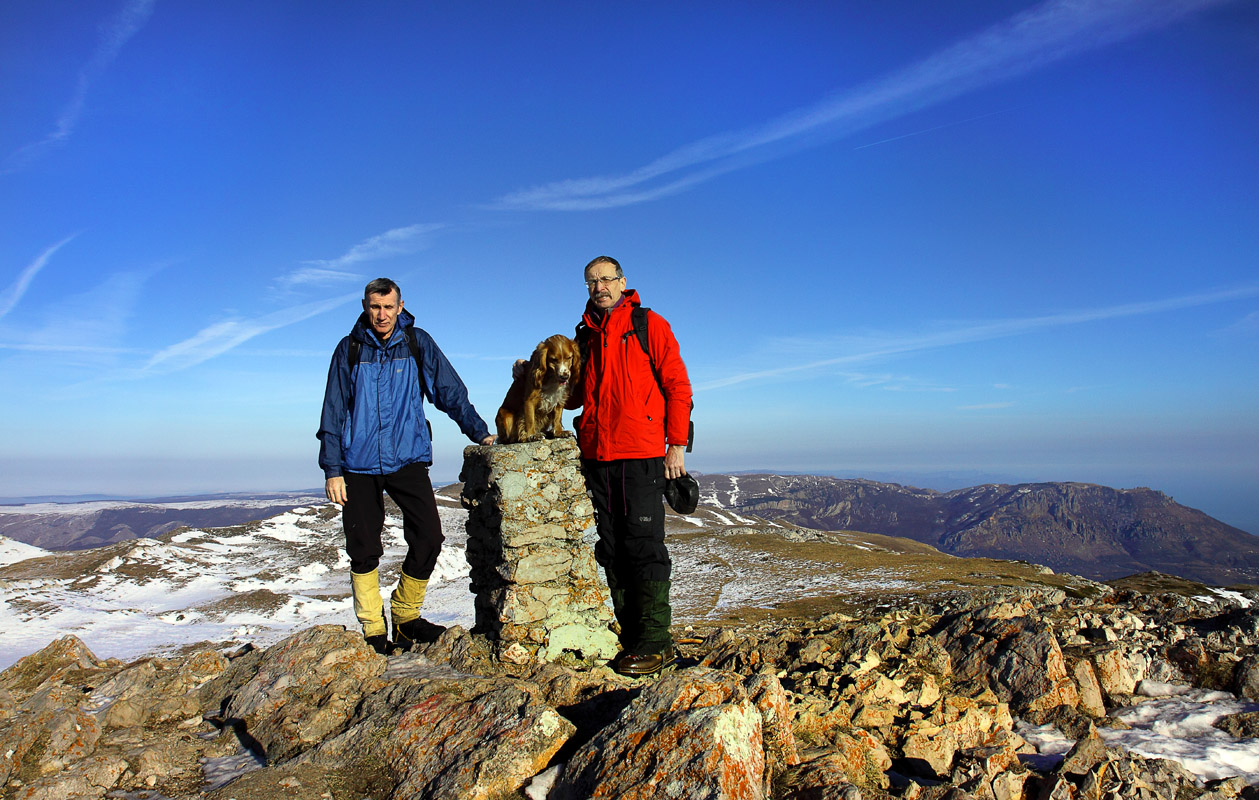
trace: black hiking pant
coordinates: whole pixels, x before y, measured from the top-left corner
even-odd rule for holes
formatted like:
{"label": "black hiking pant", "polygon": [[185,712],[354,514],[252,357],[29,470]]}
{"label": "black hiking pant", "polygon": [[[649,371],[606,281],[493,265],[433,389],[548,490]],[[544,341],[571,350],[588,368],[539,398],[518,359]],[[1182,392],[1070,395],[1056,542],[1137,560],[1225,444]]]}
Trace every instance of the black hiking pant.
{"label": "black hiking pant", "polygon": [[642,654],[662,652],[673,645],[669,630],[671,619],[669,596],[671,561],[665,543],[663,492],[665,482],[663,457],[604,461],[583,459],[583,470],[594,507],[598,539],[594,551],[596,560],[604,569],[617,618],[621,628],[621,644],[626,651]]}
{"label": "black hiking pant", "polygon": [[388,493],[402,511],[404,537],[409,548],[401,570],[411,577],[425,581],[432,575],[444,539],[427,465],[414,462],[393,473],[381,475],[345,472],[347,500],[342,513],[347,552],[351,561],[351,571],[360,574],[376,570],[384,551],[382,537],[385,516],[384,493]]}

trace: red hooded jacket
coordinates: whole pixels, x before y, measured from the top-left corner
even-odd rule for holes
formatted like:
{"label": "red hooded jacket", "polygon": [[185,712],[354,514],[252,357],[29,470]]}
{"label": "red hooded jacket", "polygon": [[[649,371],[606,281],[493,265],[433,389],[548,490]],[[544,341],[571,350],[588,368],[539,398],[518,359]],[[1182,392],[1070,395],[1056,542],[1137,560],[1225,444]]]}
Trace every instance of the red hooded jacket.
{"label": "red hooded jacket", "polygon": [[[590,329],[581,381],[569,402],[571,407],[582,407],[582,413],[574,421],[583,458],[605,461],[635,458],[656,458],[664,456],[665,446],[687,444],[693,391],[675,338],[666,319],[648,309],[648,343],[652,357],[649,361],[632,328],[631,310],[641,304],[636,290],[626,289],[619,304],[601,315],[589,301],[583,319]],[[652,371],[653,360],[660,378],[659,386]]]}

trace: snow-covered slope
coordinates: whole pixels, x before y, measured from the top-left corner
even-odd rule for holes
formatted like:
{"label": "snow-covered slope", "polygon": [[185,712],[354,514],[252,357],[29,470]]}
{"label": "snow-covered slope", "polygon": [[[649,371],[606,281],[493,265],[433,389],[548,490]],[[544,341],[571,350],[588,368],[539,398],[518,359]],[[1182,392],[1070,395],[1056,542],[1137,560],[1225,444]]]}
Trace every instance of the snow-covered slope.
{"label": "snow-covered slope", "polygon": [[[268,644],[301,627],[327,623],[357,627],[349,599],[349,569],[338,510],[330,505],[301,507],[260,522],[226,528],[181,530],[155,539],[135,539],[95,549],[52,554],[30,547],[37,556],[0,568],[0,584],[5,587],[0,613],[0,669],[67,633],[77,635],[98,655],[126,660],[150,653],[169,653],[196,642]],[[447,540],[431,582],[424,615],[440,623],[471,626],[474,614],[463,553],[465,512],[454,499],[439,495],[439,510]],[[406,550],[399,517],[389,517],[386,526],[381,588],[387,599]]]}
{"label": "snow-covered slope", "polygon": [[40,548],[17,541],[0,535],[0,567],[24,560],[47,555],[48,552]]}
{"label": "snow-covered slope", "polygon": [[218,527],[244,524],[250,521],[264,519],[299,506],[322,502],[322,495],[289,492],[257,495],[218,495],[199,498],[171,498],[166,500],[138,501],[45,502],[8,505],[0,505],[0,535],[50,550],[73,550],[94,548],[140,537],[155,537],[181,527]]}
{"label": "snow-covered slope", "polygon": [[[194,643],[209,641],[223,648],[247,642],[263,647],[298,629],[325,623],[357,628],[350,601],[349,570],[338,508],[325,503],[295,508],[260,522],[221,528],[187,528],[152,539],[133,539],[93,549],[52,553],[0,567],[0,669],[66,633],[78,636],[98,655],[130,660],[141,655],[171,653]],[[672,596],[675,626],[707,624],[759,615],[784,607],[796,614],[822,613],[865,599],[945,591],[981,581],[963,559],[946,556],[923,544],[884,536],[810,530],[732,510],[701,506],[691,516],[667,515],[670,554],[674,564]],[[424,616],[442,624],[471,627],[476,621],[465,556],[467,512],[459,505],[456,485],[437,492],[445,542],[425,600]],[[399,516],[387,517],[381,587],[387,602],[406,550]],[[1031,564],[1008,564],[991,573],[994,580],[1070,581],[1060,576],[1043,577]],[[593,547],[593,527],[585,534]]]}

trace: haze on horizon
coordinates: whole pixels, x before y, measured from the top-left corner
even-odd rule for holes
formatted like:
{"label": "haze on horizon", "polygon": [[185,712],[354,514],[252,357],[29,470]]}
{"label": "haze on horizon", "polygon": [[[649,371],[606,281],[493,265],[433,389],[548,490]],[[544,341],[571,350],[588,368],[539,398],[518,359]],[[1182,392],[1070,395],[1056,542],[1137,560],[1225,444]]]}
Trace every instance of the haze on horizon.
{"label": "haze on horizon", "polygon": [[[321,483],[314,436],[330,353],[355,320],[362,284],[381,274],[399,281],[407,304],[455,364],[488,422],[507,388],[509,364],[551,333],[571,331],[586,300],[579,269],[596,254],[617,256],[644,302],[671,320],[696,388],[694,470],[711,473],[756,470],[823,473],[925,484],[1066,480],[1157,488],[1228,523],[1259,534],[1259,6],[1234,0],[1111,0],[952,4],[899,0],[877,4],[604,4],[591,7],[475,2],[446,7],[387,2],[359,5],[222,2],[15,0],[0,12],[0,408],[5,424],[0,496],[154,495],[314,488]],[[440,417],[434,479],[456,480],[465,439]]]}

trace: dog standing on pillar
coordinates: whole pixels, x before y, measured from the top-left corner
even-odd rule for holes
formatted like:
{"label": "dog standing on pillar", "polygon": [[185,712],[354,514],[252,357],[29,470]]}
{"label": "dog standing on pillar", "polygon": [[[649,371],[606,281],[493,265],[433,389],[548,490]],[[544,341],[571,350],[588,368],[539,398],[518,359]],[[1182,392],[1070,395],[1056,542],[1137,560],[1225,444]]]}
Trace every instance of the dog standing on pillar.
{"label": "dog standing on pillar", "polygon": [[602,255],[585,266],[584,277],[589,299],[575,338],[583,348],[584,364],[580,382],[570,397],[569,407],[583,409],[574,422],[582,457],[583,472],[594,504],[598,539],[594,556],[604,569],[619,626],[622,651],[611,664],[618,673],[629,675],[654,675],[676,659],[671,634],[671,562],[665,543],[663,495],[666,480],[685,475],[684,456],[689,437],[692,392],[686,368],[668,321],[641,305],[637,291],[628,288],[619,262]]}
{"label": "dog standing on pillar", "polygon": [[435,639],[445,628],[423,619],[420,613],[428,584],[444,539],[428,470],[433,458],[430,430],[425,417],[424,399],[449,416],[473,443],[491,445],[496,440],[469,400],[465,385],[429,334],[416,326],[414,317],[404,309],[399,286],[388,278],[378,278],[365,286],[362,313],[349,334],[338,343],[331,360],[318,435],[321,442],[319,463],[325,474],[327,499],[341,506],[347,552],[350,558],[354,609],[367,641],[380,654],[391,652],[377,570],[383,553],[384,493],[388,493],[402,511],[404,535],[408,549],[390,604],[394,647],[402,649]]}

